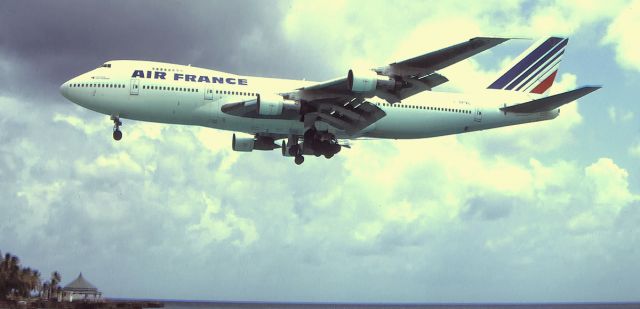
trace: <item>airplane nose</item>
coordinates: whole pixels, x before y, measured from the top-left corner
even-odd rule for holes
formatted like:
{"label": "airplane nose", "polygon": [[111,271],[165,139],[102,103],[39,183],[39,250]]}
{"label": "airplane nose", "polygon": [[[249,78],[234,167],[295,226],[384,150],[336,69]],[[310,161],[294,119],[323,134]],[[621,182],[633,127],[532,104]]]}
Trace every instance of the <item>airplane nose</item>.
{"label": "airplane nose", "polygon": [[68,81],[64,83],[60,86],[60,92],[65,98],[69,99],[68,93],[69,89],[69,81]]}

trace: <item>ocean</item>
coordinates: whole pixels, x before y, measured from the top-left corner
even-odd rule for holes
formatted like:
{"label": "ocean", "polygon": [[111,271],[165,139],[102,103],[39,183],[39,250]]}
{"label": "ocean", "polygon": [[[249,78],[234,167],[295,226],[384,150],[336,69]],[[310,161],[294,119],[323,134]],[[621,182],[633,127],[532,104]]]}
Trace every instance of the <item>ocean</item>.
{"label": "ocean", "polygon": [[507,309],[548,309],[552,308],[569,309],[585,308],[594,309],[616,308],[620,309],[635,308],[640,308],[640,303],[541,303],[537,304],[533,303],[514,304],[500,303],[492,304],[488,303],[442,304],[365,304],[311,303],[273,303],[251,302],[203,302],[181,301],[158,301],[164,304],[166,309],[274,309],[461,309],[465,308],[478,309],[488,309],[492,308]]}

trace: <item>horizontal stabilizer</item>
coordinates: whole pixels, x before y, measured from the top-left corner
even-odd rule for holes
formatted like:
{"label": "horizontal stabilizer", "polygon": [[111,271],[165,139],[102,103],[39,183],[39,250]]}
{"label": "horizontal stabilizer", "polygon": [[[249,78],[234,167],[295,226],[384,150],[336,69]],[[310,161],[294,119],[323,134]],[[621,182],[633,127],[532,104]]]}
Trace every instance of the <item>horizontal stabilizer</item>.
{"label": "horizontal stabilizer", "polygon": [[523,113],[531,113],[549,111],[576,100],[592,92],[601,88],[600,86],[587,86],[581,88],[535,100],[506,107],[500,108],[500,110],[504,112]]}

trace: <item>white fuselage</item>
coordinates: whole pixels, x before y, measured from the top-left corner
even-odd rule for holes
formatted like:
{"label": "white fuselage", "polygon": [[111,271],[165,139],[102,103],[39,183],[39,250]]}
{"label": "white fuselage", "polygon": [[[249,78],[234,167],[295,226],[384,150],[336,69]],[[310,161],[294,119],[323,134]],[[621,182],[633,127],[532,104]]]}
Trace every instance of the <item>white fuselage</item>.
{"label": "white fuselage", "polygon": [[[241,76],[195,67],[157,62],[120,60],[108,62],[110,67],[100,67],[69,80],[61,86],[61,91],[65,97],[77,104],[100,113],[128,119],[164,123],[202,126],[225,130],[255,134],[304,135],[304,123],[298,119],[292,120],[249,118],[229,115],[221,111],[221,105],[249,99],[258,95],[270,95],[288,92],[313,84],[313,82]],[[380,100],[377,104],[387,115],[355,135],[350,135],[323,123],[316,124],[319,130],[327,130],[340,138],[354,138],[365,137],[399,139],[423,138],[454,134],[551,119],[558,116],[559,110],[526,114],[502,113],[500,107],[531,100],[531,95],[510,91],[489,90],[474,94],[441,93],[428,91],[392,105]]]}

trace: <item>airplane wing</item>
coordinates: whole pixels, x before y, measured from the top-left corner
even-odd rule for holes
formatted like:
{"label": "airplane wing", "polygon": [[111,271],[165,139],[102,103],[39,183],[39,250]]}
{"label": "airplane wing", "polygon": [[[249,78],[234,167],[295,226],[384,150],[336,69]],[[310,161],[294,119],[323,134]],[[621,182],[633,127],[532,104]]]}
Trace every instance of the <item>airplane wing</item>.
{"label": "airplane wing", "polygon": [[367,71],[349,70],[347,76],[313,84],[296,90],[290,93],[283,94],[284,98],[299,101],[306,105],[301,111],[306,127],[316,121],[323,121],[339,129],[345,130],[350,134],[354,134],[370,125],[387,114],[368,98],[383,99],[385,103],[395,103],[421,92],[430,90],[448,81],[446,77],[440,75],[436,71],[452,65],[504,42],[509,39],[500,38],[476,37],[461,43],[435,51]]}
{"label": "airplane wing", "polygon": [[261,106],[261,101],[260,96],[257,98],[247,98],[243,100],[237,100],[233,102],[225,102],[221,107],[221,112],[231,115],[248,118],[277,119],[297,119],[301,118],[304,122],[306,127],[311,127],[315,121],[323,121],[333,126],[338,129],[343,130],[352,135],[369,126],[386,115],[386,113],[376,105],[378,99],[366,99],[362,97],[356,97],[352,98],[346,97],[324,99],[309,101],[306,107],[309,111],[300,115],[298,107],[291,107],[283,108],[281,113],[277,115],[266,116],[260,114]]}
{"label": "airplane wing", "polygon": [[348,134],[353,135],[387,115],[386,113],[375,104],[376,99],[366,99],[362,97],[355,98],[348,98],[321,100],[317,100],[309,102],[314,111],[304,114],[303,118],[306,127],[311,127],[315,121],[322,121],[339,129],[347,132]]}
{"label": "airplane wing", "polygon": [[353,135],[386,116],[379,103],[394,103],[447,82],[447,78],[435,72],[509,40],[504,38],[476,37],[465,42],[371,70],[348,70],[348,76],[314,84],[286,93],[279,94],[277,98],[269,95],[243,98],[234,102],[225,102],[221,109],[223,113],[242,117],[276,119],[299,119],[305,123],[305,128],[311,127],[317,121],[321,121]]}
{"label": "airplane wing", "polygon": [[403,76],[424,76],[449,66],[473,56],[481,52],[496,46],[508,40],[510,40],[506,38],[477,37],[458,44],[402,61],[390,64],[387,68],[387,73]]}
{"label": "airplane wing", "polygon": [[[401,80],[404,85],[399,89],[376,91],[376,95],[390,102],[397,102],[423,91],[427,91],[448,81],[445,77],[435,72],[452,65],[509,40],[505,38],[476,37],[458,44],[402,61],[392,63],[384,67],[380,67],[373,70],[379,75],[392,77],[396,80]],[[321,91],[336,94],[351,94],[352,76],[351,72],[347,77],[338,78],[305,87],[297,90],[317,92]]]}
{"label": "airplane wing", "polygon": [[499,109],[504,112],[523,113],[531,113],[549,111],[576,100],[588,94],[601,88],[600,86],[586,86],[574,90],[538,99],[501,108]]}

